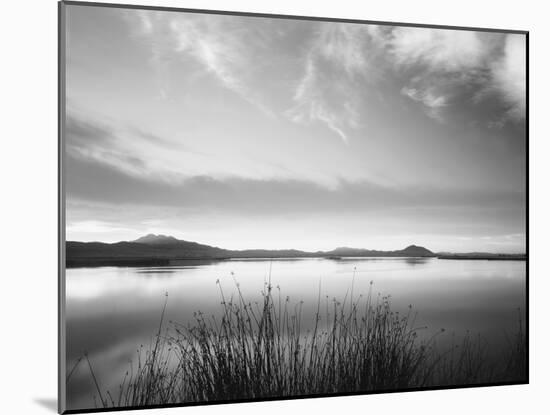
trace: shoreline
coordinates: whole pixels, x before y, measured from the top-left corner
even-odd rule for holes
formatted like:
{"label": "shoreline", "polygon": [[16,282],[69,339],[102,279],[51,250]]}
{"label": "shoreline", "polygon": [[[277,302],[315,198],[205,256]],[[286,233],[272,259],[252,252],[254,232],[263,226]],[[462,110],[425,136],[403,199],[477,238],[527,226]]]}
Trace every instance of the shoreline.
{"label": "shoreline", "polygon": [[285,256],[261,257],[207,257],[185,258],[80,258],[67,259],[65,267],[68,269],[77,268],[85,268],[106,267],[110,266],[119,267],[150,267],[157,266],[162,267],[184,265],[205,264],[224,261],[239,260],[255,260],[259,261],[274,260],[325,259],[335,261],[354,259],[400,258],[415,258],[428,259],[433,258],[443,260],[481,260],[504,261],[527,261],[527,255],[451,255],[417,256],[409,256],[387,255],[385,256]]}
{"label": "shoreline", "polygon": [[527,255],[517,255],[513,254],[503,255],[495,254],[497,255],[463,255],[457,254],[459,255],[441,255],[437,256],[437,259],[446,260],[485,260],[508,261],[527,261]]}

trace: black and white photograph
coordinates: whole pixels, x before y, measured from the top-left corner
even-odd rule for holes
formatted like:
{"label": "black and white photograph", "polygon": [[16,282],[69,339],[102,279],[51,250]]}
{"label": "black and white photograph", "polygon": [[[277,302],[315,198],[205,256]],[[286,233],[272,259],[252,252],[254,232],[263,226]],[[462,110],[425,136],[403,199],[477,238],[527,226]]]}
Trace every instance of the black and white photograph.
{"label": "black and white photograph", "polygon": [[528,33],[524,31],[257,14],[66,2],[60,2],[60,210],[61,410],[71,412],[320,397],[528,383],[528,144],[527,77]]}

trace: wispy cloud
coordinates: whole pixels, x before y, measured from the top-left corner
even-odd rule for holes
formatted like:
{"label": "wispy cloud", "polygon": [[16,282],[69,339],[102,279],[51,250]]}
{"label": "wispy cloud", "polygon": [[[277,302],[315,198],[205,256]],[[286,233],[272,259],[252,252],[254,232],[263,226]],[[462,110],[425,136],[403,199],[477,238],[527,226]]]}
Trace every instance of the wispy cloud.
{"label": "wispy cloud", "polygon": [[[134,124],[114,120],[97,114],[91,115],[77,110],[68,112],[66,124],[66,153],[83,165],[95,163],[107,170],[112,169],[123,174],[148,182],[179,183],[192,176],[202,175],[219,178],[232,177],[252,177],[264,179],[275,177],[289,177],[304,176],[324,184],[336,182],[332,176],[310,171],[301,164],[295,169],[289,169],[286,162],[274,163],[260,157],[251,157],[246,148],[231,149],[232,144],[226,145],[222,144],[210,149],[209,142],[203,143],[193,140],[194,135],[186,131],[179,131],[169,137],[153,131],[138,127]],[[217,137],[224,137],[222,133]]]}
{"label": "wispy cloud", "polygon": [[[169,181],[174,180],[183,173],[173,168],[160,156],[177,150],[182,157],[190,154],[199,157],[201,156],[180,143],[171,141],[154,133],[120,123],[89,118],[77,113],[69,112],[66,121],[66,150],[69,155],[84,162],[93,161],[117,170],[125,174],[140,178],[150,179],[154,177]],[[149,157],[152,154],[156,154],[156,158]]]}
{"label": "wispy cloud", "polygon": [[303,75],[297,84],[293,98],[294,106],[286,112],[290,120],[299,123],[319,122],[324,124],[345,142],[349,140],[349,131],[356,129],[362,125],[360,118],[361,97],[358,92],[359,84],[364,88],[378,77],[378,70],[371,65],[372,60],[376,57],[376,45],[373,36],[375,30],[371,26],[343,24],[320,24],[318,29],[315,33],[305,59],[305,65]]}
{"label": "wispy cloud", "polygon": [[422,104],[427,115],[440,122],[445,122],[444,110],[464,91],[464,85],[479,82],[480,78],[484,76],[482,68],[486,65],[488,55],[493,47],[493,39],[483,38],[476,32],[468,31],[433,29],[405,27],[396,27],[386,38],[387,49],[394,62],[395,68],[399,73],[408,74],[405,78],[406,85],[402,88],[401,93],[414,101]]}
{"label": "wispy cloud", "polygon": [[[268,51],[266,37],[257,32],[262,30],[261,25],[240,26],[238,19],[227,16],[188,14],[176,14],[141,10],[138,14],[128,13],[129,18],[137,19],[139,28],[138,33],[147,40],[151,46],[151,63],[155,68],[161,84],[168,83],[168,63],[173,59],[191,57],[197,62],[224,87],[232,91],[265,113],[272,116],[273,112],[266,106],[255,88],[250,87],[248,82],[253,72],[255,55],[258,50]],[[165,96],[170,93],[162,86],[161,95]]]}
{"label": "wispy cloud", "polygon": [[253,63],[250,59],[250,49],[262,48],[257,39],[249,37],[251,34],[233,27],[231,21],[221,16],[205,18],[193,19],[186,18],[180,19],[174,18],[170,23],[170,27],[177,40],[177,52],[190,54],[205,67],[208,72],[212,74],[228,89],[238,94],[247,101],[256,106],[266,113],[272,114],[270,110],[263,104],[255,91],[249,87],[243,79],[250,70]]}
{"label": "wispy cloud", "polygon": [[[480,102],[481,91],[488,88],[504,100],[509,109],[505,116],[506,120],[522,120],[525,108],[525,90],[524,37],[518,36],[469,31],[366,25],[320,24],[304,60],[303,76],[297,84],[293,97],[294,105],[286,114],[290,120],[299,123],[322,123],[347,143],[354,130],[364,126],[368,115],[364,111],[366,100],[373,99],[376,86],[389,80],[395,83],[403,83],[397,89],[403,96],[420,105],[427,116],[441,123],[445,123],[459,105],[475,105]],[[496,120],[501,124],[506,121]]]}
{"label": "wispy cloud", "polygon": [[444,121],[442,110],[445,106],[452,106],[453,101],[471,91],[467,99],[473,104],[479,103],[490,95],[499,95],[509,109],[504,117],[495,121],[489,121],[488,125],[503,125],[507,120],[523,120],[525,115],[525,37],[521,35],[508,35],[467,31],[416,28],[396,28],[385,39],[387,47],[395,62],[397,69],[405,73],[413,75],[407,85],[402,89],[402,93],[415,101],[425,105],[427,115],[440,121]]}
{"label": "wispy cloud", "polygon": [[446,122],[456,105],[468,101],[475,106],[489,96],[498,96],[508,108],[503,120],[489,120],[486,125],[502,125],[508,121],[523,120],[525,111],[525,66],[524,62],[525,40],[523,36],[470,31],[350,24],[290,22],[289,26],[273,25],[269,20],[212,15],[163,13],[152,11],[127,13],[138,33],[151,47],[151,62],[159,80],[159,97],[169,97],[170,67],[172,61],[191,59],[222,86],[266,114],[276,117],[280,112],[270,102],[263,61],[274,62],[278,39],[284,38],[287,29],[301,30],[301,40],[310,36],[308,47],[299,55],[289,54],[288,42],[281,50],[283,54],[277,60],[289,62],[301,60],[301,74],[295,68],[284,67],[286,79],[296,79],[292,91],[285,90],[286,85],[277,93],[288,97],[292,103],[283,114],[290,122],[308,125],[317,123],[326,127],[344,142],[348,142],[355,131],[368,125],[368,115],[364,112],[366,100],[372,99],[381,82],[403,82],[395,90],[421,106],[427,116],[439,122]]}
{"label": "wispy cloud", "polygon": [[390,45],[390,51],[398,64],[408,66],[422,64],[427,71],[442,71],[453,72],[472,69],[479,66],[486,57],[487,43],[482,41],[477,32],[469,31],[449,30],[406,27],[397,27],[392,31],[389,39]]}
{"label": "wispy cloud", "polygon": [[493,74],[493,81],[496,88],[501,94],[508,105],[508,115],[516,119],[524,119],[526,108],[526,39],[524,35],[507,35],[504,47],[502,58],[494,63],[491,67]]}
{"label": "wispy cloud", "polygon": [[268,215],[329,213],[360,212],[394,209],[419,211],[423,209],[444,210],[459,210],[469,208],[491,212],[502,209],[504,214],[511,209],[523,210],[524,192],[480,189],[456,189],[421,186],[383,186],[367,181],[340,181],[337,187],[331,188],[304,180],[263,180],[232,177],[221,179],[209,176],[191,176],[177,182],[168,182],[160,180],[150,180],[130,175],[92,160],[82,162],[69,158],[68,163],[72,173],[67,179],[68,193],[74,198],[100,203],[169,207],[199,211],[204,210],[247,214]]}
{"label": "wispy cloud", "polygon": [[[314,59],[310,57],[307,62],[306,71],[296,90],[293,99],[296,105],[286,112],[290,120],[297,123],[308,123],[317,121],[323,123],[331,130],[339,136],[344,142],[348,142],[348,136],[344,131],[349,126],[353,126],[358,123],[357,116],[353,106],[349,101],[352,97],[350,93],[338,94],[339,91],[333,89],[331,82],[329,80],[321,81],[323,75],[314,63]],[[341,85],[340,90],[344,92]]]}
{"label": "wispy cloud", "polygon": [[447,98],[443,95],[439,95],[433,91],[429,88],[423,89],[418,89],[411,87],[402,87],[401,93],[406,96],[415,101],[422,103],[426,108],[426,110],[429,116],[439,121],[442,121],[440,110],[447,105]]}
{"label": "wispy cloud", "polygon": [[147,45],[150,51],[149,63],[155,72],[155,79],[158,89],[158,98],[165,99],[168,97],[170,88],[170,78],[169,74],[170,58],[170,51],[176,47],[174,39],[170,38],[169,28],[165,24],[165,17],[163,13],[154,11],[138,10],[126,10],[121,14],[127,22],[133,35],[148,40]]}

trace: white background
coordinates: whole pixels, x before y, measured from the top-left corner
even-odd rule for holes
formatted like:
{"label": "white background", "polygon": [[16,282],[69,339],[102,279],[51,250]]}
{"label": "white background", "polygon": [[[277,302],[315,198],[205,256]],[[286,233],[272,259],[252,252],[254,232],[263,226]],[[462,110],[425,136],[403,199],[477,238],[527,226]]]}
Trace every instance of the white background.
{"label": "white background", "polygon": [[[0,274],[0,413],[53,413],[56,404],[57,376],[57,265],[56,261],[57,213],[57,6],[55,0],[12,0],[1,2],[0,47],[1,117],[0,132],[0,239],[2,264]],[[155,1],[139,0],[139,4],[300,15],[530,30],[530,177],[530,240],[531,384],[527,386],[497,387],[461,390],[364,396],[157,410],[147,413],[236,414],[326,413],[350,411],[392,414],[475,414],[491,412],[497,414],[548,413],[550,388],[550,311],[550,278],[546,240],[550,211],[547,180],[550,176],[548,113],[548,95],[550,27],[544,1],[453,0],[449,1],[399,0],[358,1],[350,0],[327,1],[299,0],[205,0]]]}

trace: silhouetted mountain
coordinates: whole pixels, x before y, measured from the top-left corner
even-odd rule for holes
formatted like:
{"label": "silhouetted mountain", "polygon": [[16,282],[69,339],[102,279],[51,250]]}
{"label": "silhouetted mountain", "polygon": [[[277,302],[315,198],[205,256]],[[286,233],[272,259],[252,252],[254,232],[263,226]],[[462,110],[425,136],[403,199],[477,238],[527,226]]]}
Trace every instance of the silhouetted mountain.
{"label": "silhouetted mountain", "polygon": [[143,265],[152,264],[165,265],[174,259],[221,259],[230,257],[229,251],[215,247],[177,239],[169,236],[159,235],[147,235],[134,241],[113,243],[89,242],[77,242],[67,241],[66,248],[67,266],[116,265]]}
{"label": "silhouetted mountain", "polygon": [[414,245],[411,245],[402,250],[388,251],[372,250],[342,247],[337,248],[331,251],[326,252],[323,254],[334,256],[359,256],[357,257],[366,256],[393,256],[397,257],[401,256],[406,257],[432,257],[436,255],[426,248]]}
{"label": "silhouetted mountain", "polygon": [[139,238],[131,242],[153,245],[162,244],[164,244],[162,245],[177,243],[178,241],[179,240],[171,236],[161,235],[149,234],[147,235]]}
{"label": "silhouetted mountain", "polygon": [[437,255],[438,259],[459,260],[508,260],[523,261],[527,260],[527,255],[523,253],[523,254],[494,253],[478,252],[470,252],[468,253],[438,253]]}
{"label": "silhouetted mountain", "polygon": [[426,248],[412,245],[402,250],[390,251],[371,250],[342,247],[329,251],[307,252],[293,249],[277,250],[256,249],[248,250],[230,250],[178,239],[171,236],[149,234],[133,241],[113,243],[89,242],[81,242],[67,241],[66,248],[67,266],[140,265],[167,265],[179,260],[196,259],[203,259],[254,258],[273,258],[328,257],[334,258],[350,256],[363,257],[372,257],[376,256],[387,257],[429,257],[436,256]]}
{"label": "silhouetted mountain", "polygon": [[177,239],[171,236],[149,234],[132,241],[131,243],[143,245],[151,249],[156,253],[163,256],[169,255],[168,256],[197,257],[226,257],[228,251],[220,248],[188,241]]}
{"label": "silhouetted mountain", "polygon": [[435,254],[431,251],[423,247],[415,245],[410,245],[403,250],[401,251],[394,251],[404,254],[404,256],[424,257],[428,257],[435,256]]}

